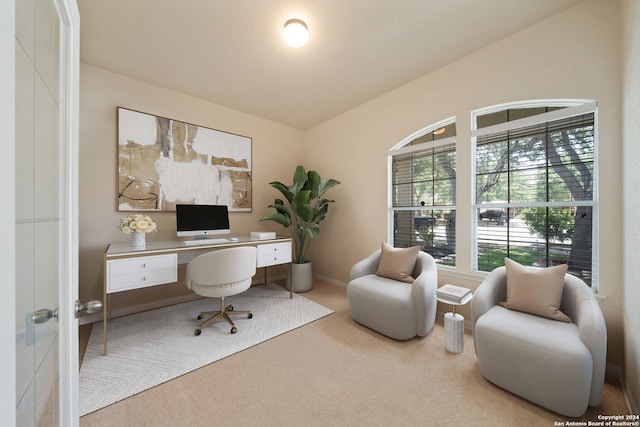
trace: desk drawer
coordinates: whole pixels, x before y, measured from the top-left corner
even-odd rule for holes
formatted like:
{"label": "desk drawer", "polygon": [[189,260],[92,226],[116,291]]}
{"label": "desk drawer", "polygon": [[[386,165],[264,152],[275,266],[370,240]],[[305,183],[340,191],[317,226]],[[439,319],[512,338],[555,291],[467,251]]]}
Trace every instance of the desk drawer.
{"label": "desk drawer", "polygon": [[176,269],[164,269],[162,270],[153,270],[145,272],[114,276],[109,279],[108,288],[107,292],[110,293],[141,288],[156,285],[177,282]]}
{"label": "desk drawer", "polygon": [[278,243],[258,245],[257,249],[257,267],[263,267],[287,263],[291,262],[292,257],[291,250],[291,242],[281,242],[283,243]]}
{"label": "desk drawer", "polygon": [[168,283],[172,283],[177,281],[177,254],[169,254],[167,255],[161,255],[113,260],[107,261],[107,293],[140,288]]}

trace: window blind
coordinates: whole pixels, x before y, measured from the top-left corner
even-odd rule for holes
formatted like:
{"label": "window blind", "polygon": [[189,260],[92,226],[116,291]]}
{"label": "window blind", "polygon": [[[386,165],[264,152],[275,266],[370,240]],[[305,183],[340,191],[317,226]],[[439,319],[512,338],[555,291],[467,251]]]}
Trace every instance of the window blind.
{"label": "window blind", "polygon": [[391,203],[394,247],[406,247],[420,245],[423,250],[431,254],[437,262],[449,265],[455,265],[455,236],[456,172],[456,148],[454,138],[436,143],[432,142],[412,145],[410,149],[403,150],[399,153],[391,156]]}
{"label": "window blind", "polygon": [[[496,132],[477,132],[476,139],[475,211],[476,215],[476,261],[478,270],[489,271],[502,263],[505,256],[527,265],[547,266],[567,263],[571,272],[592,283],[594,268],[592,248],[594,244],[593,221],[595,206],[595,112],[572,114],[569,108],[567,117],[559,117],[563,110],[553,112],[553,120],[541,121],[529,117],[530,126],[493,126],[486,129],[501,129]],[[497,215],[500,210],[506,219],[502,225],[490,218]]]}

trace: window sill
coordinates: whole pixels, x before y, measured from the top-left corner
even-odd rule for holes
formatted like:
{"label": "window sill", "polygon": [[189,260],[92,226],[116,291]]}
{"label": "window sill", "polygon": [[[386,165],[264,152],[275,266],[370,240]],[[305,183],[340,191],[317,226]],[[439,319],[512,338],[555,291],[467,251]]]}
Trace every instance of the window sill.
{"label": "window sill", "polygon": [[447,266],[442,266],[438,265],[438,276],[445,278],[457,279],[475,283],[478,285],[481,284],[488,275],[488,272],[462,272],[457,270],[453,267]]}

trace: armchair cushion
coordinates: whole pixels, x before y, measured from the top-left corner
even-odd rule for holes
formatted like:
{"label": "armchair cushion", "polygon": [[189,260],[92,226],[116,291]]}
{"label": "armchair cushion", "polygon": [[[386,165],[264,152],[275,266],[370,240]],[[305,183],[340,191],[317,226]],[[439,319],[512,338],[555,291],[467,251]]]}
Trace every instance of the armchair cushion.
{"label": "armchair cushion", "polygon": [[412,274],[414,270],[420,247],[416,246],[407,248],[395,248],[387,243],[383,242],[381,255],[376,275],[408,283],[413,283],[414,281]]}
{"label": "armchair cushion", "polygon": [[507,278],[506,285],[507,300],[500,303],[503,307],[555,320],[571,323],[571,319],[560,310],[564,285],[564,278],[568,268],[567,264],[544,268],[532,267],[526,267],[508,258],[504,258]]}

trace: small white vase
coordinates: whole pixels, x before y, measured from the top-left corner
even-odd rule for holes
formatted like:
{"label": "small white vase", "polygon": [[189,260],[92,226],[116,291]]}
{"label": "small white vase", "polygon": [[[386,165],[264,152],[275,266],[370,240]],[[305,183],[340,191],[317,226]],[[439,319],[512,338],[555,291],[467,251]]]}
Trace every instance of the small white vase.
{"label": "small white vase", "polygon": [[146,233],[137,232],[133,232],[132,234],[131,232],[131,246],[133,247],[137,247],[141,248],[145,247],[146,243]]}

